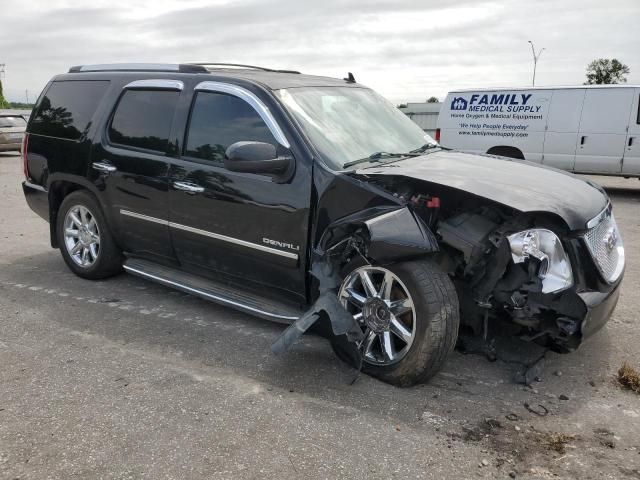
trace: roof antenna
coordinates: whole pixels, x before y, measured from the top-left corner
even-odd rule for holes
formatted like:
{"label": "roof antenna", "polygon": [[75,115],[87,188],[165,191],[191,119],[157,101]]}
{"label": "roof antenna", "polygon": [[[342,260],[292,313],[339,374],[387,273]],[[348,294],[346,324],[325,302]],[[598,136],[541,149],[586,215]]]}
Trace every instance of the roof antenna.
{"label": "roof antenna", "polygon": [[348,77],[342,79],[349,83],[356,83],[356,81],[354,75],[350,72],[348,72]]}

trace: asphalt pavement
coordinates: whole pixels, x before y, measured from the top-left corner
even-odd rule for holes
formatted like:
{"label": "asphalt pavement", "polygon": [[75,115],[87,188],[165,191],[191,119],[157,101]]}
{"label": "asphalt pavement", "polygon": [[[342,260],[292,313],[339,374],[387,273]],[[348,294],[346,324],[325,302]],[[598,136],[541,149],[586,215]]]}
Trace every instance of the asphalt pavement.
{"label": "asphalt pavement", "polygon": [[499,344],[497,361],[491,363],[483,354],[455,352],[444,369],[428,385],[399,389],[363,375],[352,385],[354,371],[340,362],[324,339],[307,334],[285,357],[272,356],[269,346],[285,328],[125,274],[96,283],[81,279],[69,272],[58,251],[49,246],[48,224],[32,213],[23,199],[20,157],[0,152],[0,479],[162,479],[167,478],[240,479],[577,478],[640,478],[640,395],[619,388],[613,376],[625,360],[640,369],[640,180],[593,177],[608,189],[625,243],[628,263],[619,304],[607,327],[570,355],[547,354],[540,380],[527,388],[512,381],[525,362],[537,355],[534,349],[515,341]]}

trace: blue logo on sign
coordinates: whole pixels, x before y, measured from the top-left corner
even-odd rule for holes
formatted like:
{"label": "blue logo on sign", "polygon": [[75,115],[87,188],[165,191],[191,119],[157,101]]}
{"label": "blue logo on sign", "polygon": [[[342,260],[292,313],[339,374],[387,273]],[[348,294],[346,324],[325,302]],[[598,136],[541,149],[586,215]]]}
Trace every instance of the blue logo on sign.
{"label": "blue logo on sign", "polygon": [[456,97],[452,100],[451,105],[451,110],[466,110],[468,105],[468,101],[461,97]]}

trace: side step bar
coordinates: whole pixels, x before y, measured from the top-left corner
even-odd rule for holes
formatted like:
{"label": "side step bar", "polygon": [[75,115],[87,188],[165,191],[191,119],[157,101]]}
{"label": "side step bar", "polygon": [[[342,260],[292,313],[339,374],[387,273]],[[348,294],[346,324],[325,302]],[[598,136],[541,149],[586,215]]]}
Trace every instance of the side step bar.
{"label": "side step bar", "polygon": [[303,310],[259,296],[253,293],[241,292],[228,285],[216,282],[173,268],[160,265],[143,259],[128,258],[123,265],[126,272],[157,282],[164,285],[235,309],[279,323],[289,324],[298,319],[302,314]]}

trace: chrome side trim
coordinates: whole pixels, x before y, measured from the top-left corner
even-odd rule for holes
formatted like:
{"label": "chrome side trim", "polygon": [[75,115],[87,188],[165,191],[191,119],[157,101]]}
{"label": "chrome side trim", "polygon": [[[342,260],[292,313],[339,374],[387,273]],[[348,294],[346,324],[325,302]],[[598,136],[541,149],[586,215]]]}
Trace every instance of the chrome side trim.
{"label": "chrome side trim", "polygon": [[206,91],[226,93],[240,98],[250,104],[260,116],[266,124],[277,141],[286,148],[290,148],[290,145],[280,127],[273,117],[268,107],[254,94],[245,88],[235,85],[226,83],[211,81],[205,81],[196,85],[194,90],[199,91]]}
{"label": "chrome side trim", "polygon": [[179,71],[179,64],[147,63],[122,63],[120,64],[104,64],[84,65],[79,68],[79,71],[86,72],[112,70],[144,70],[148,71],[152,70],[163,71]]}
{"label": "chrome side trim", "polygon": [[43,186],[32,183],[28,181],[24,181],[25,186],[29,187],[29,188],[43,192],[45,192],[46,194],[47,191]]}
{"label": "chrome side trim", "polygon": [[198,234],[219,240],[239,245],[258,250],[292,259],[297,260],[298,258],[298,254],[279,250],[274,248],[265,246],[215,233],[180,224],[169,222],[169,224],[172,228],[176,228],[193,233]]}
{"label": "chrome side trim", "polygon": [[143,220],[160,224],[197,234],[223,241],[239,245],[257,250],[295,260],[298,260],[298,254],[296,253],[279,250],[271,247],[250,242],[192,227],[145,215],[125,210],[120,210],[120,214]]}
{"label": "chrome side trim", "polygon": [[121,209],[120,212],[122,215],[129,216],[135,218],[152,222],[168,226],[170,222],[166,220],[160,219],[153,217]]}
{"label": "chrome side trim", "polygon": [[184,87],[184,83],[178,80],[156,79],[146,79],[144,80],[137,80],[129,83],[123,87],[123,89],[140,88],[154,88],[170,90],[182,91]]}
{"label": "chrome side trim", "polygon": [[590,229],[594,227],[600,223],[608,214],[612,208],[612,206],[610,202],[609,202],[601,212],[593,218],[587,222],[586,229]]}
{"label": "chrome side trim", "polygon": [[237,308],[259,314],[260,315],[292,321],[298,320],[298,317],[280,315],[258,309],[221,296],[212,294],[174,281],[145,272],[141,270],[130,267],[125,264],[123,267],[126,271],[148,278],[167,285],[176,287],[180,289],[206,297],[220,303],[231,305]]}

